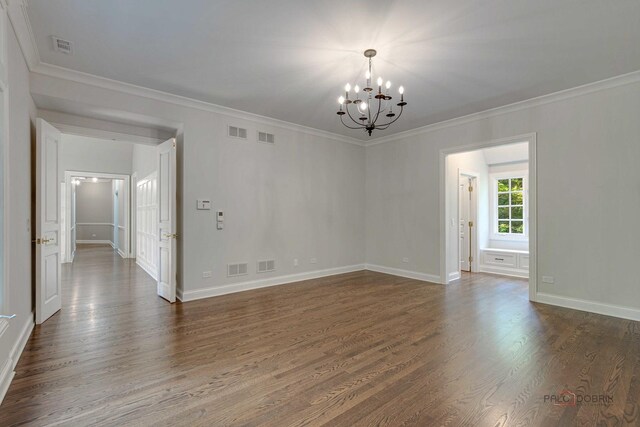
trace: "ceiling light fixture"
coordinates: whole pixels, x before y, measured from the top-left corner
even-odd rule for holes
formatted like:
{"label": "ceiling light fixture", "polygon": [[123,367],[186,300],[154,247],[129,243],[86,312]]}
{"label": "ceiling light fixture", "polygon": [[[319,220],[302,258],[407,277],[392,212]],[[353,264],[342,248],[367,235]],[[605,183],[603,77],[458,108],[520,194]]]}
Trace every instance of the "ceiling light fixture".
{"label": "ceiling light fixture", "polygon": [[[377,93],[373,88],[371,82],[373,77],[372,70],[372,58],[378,53],[373,49],[367,49],[364,53],[364,57],[368,58],[368,69],[365,74],[366,84],[362,91],[364,91],[363,99],[360,99],[360,88],[357,84],[353,87],[355,99],[350,99],[351,84],[347,83],[344,88],[345,90],[345,96],[338,97],[339,109],[338,114],[343,125],[351,129],[364,129],[371,136],[374,129],[385,130],[400,117],[406,104],[404,100],[404,89],[401,85],[398,90],[400,97],[400,102],[396,104],[400,109],[397,115],[392,111],[392,97],[388,94],[392,84],[389,80],[385,82],[380,75],[377,79]],[[344,118],[345,114],[349,117],[353,123],[349,122],[345,123]],[[384,124],[377,121],[382,116],[387,117],[381,121],[387,120]],[[355,112],[352,112],[349,108],[351,104],[355,105]],[[353,117],[358,115],[357,120]]]}

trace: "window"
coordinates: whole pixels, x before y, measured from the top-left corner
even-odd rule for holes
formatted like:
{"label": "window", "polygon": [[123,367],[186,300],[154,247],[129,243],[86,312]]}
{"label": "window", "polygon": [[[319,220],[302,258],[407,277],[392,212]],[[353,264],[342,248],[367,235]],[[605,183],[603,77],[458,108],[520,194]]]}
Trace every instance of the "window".
{"label": "window", "polygon": [[527,172],[512,173],[507,174],[500,174],[492,175],[492,181],[493,187],[492,196],[492,210],[493,238],[515,240],[526,240],[528,236],[527,186]]}

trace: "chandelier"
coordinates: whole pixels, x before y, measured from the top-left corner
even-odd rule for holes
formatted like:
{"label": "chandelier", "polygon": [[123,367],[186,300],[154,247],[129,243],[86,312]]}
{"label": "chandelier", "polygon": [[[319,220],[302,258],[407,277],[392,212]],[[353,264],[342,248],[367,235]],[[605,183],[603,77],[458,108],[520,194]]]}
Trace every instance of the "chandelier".
{"label": "chandelier", "polygon": [[[356,84],[353,88],[353,93],[350,97],[352,87],[348,82],[345,86],[345,95],[338,98],[339,107],[338,114],[343,125],[350,129],[363,129],[371,136],[374,129],[384,130],[400,118],[406,103],[404,99],[404,89],[401,85],[398,90],[400,97],[400,102],[395,105],[400,108],[397,114],[393,112],[392,97],[388,94],[391,86],[390,80],[383,85],[384,81],[381,77],[377,77],[377,92],[372,86],[372,58],[378,53],[373,49],[366,49],[364,55],[368,60],[368,69],[365,74],[366,83],[361,96],[360,87]],[[344,118],[345,114],[350,120],[345,123]]]}

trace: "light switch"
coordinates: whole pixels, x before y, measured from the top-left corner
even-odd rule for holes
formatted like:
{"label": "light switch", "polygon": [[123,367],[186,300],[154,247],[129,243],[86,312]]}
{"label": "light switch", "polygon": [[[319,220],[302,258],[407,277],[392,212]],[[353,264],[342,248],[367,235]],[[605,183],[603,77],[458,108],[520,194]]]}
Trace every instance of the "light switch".
{"label": "light switch", "polygon": [[198,199],[197,202],[197,210],[210,210],[211,208],[211,201],[207,199]]}

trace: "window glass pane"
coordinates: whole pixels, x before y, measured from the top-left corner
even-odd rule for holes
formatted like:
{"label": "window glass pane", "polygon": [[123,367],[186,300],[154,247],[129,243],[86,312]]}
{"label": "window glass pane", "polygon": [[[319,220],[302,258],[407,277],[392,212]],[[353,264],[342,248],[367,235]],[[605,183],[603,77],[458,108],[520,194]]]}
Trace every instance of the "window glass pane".
{"label": "window glass pane", "polygon": [[509,219],[509,208],[507,207],[501,207],[499,208],[498,209],[498,218],[501,219]]}
{"label": "window glass pane", "polygon": [[503,180],[498,180],[498,191],[500,192],[504,192],[509,191],[509,179],[501,179]]}
{"label": "window glass pane", "polygon": [[[511,207],[511,219],[523,219],[523,207]],[[505,208],[500,208],[503,209]]]}
{"label": "window glass pane", "polygon": [[512,221],[511,224],[511,233],[518,234],[523,234],[524,230],[523,223],[523,221]]}
{"label": "window glass pane", "polygon": [[511,204],[514,205],[523,205],[523,193],[521,192],[515,192],[511,194]]}
{"label": "window glass pane", "polygon": [[522,191],[523,187],[523,179],[521,178],[513,178],[515,179],[511,179],[511,190],[514,191]]}
{"label": "window glass pane", "polygon": [[509,233],[509,221],[499,221],[498,224],[498,232],[501,233]]}
{"label": "window glass pane", "polygon": [[508,193],[506,194],[499,194],[498,197],[498,205],[502,206],[507,205],[509,205],[509,195]]}

